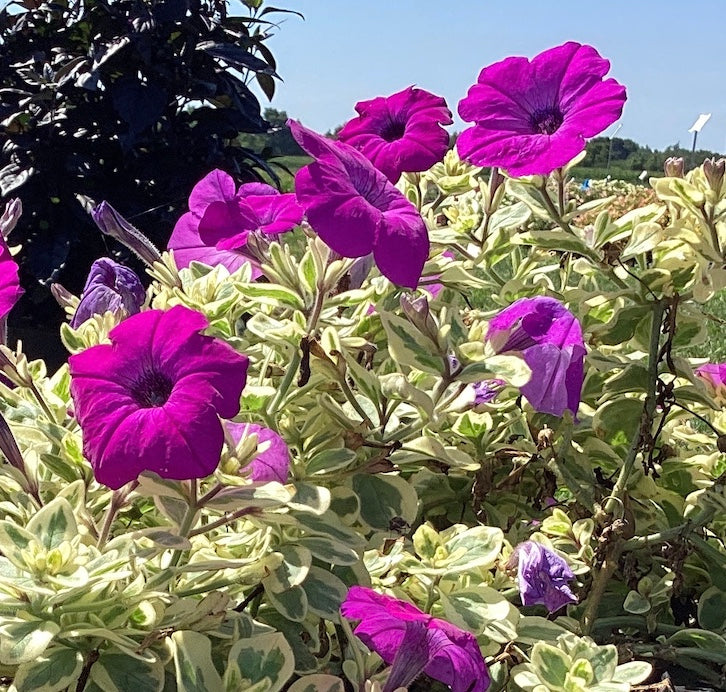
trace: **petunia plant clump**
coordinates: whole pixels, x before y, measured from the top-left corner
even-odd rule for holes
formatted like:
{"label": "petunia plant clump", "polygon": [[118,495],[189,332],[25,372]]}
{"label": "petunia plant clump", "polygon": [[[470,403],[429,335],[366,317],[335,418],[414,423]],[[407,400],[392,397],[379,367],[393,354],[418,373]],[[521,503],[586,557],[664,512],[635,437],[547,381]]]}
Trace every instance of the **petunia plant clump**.
{"label": "petunia plant clump", "polygon": [[[485,68],[457,110],[470,125],[449,150],[444,137],[452,109],[441,98],[415,86],[356,104],[357,114],[333,141],[292,120],[291,133],[313,160],[297,173],[294,194],[236,180],[232,171],[211,170],[189,192],[189,211],[179,218],[167,249],[160,250],[105,201],[91,212],[101,231],[125,243],[149,264],[150,285],[107,257],[94,264],[81,297],[53,287],[70,320],[61,328],[69,363],[53,374],[9,345],[0,345],[0,508],[0,688],[9,692],[215,690],[270,692],[573,691],[626,692],[636,686],[701,683],[717,690],[726,687],[726,424],[724,364],[692,357],[692,348],[705,338],[711,299],[726,286],[726,163],[710,160],[690,171],[672,161],[647,195],[576,194],[569,173],[592,137],[620,117],[626,95],[595,48],[570,42],[531,58],[512,57]],[[4,317],[20,295],[13,252],[3,244],[0,271]],[[10,200],[0,225],[9,234],[21,208]]]}

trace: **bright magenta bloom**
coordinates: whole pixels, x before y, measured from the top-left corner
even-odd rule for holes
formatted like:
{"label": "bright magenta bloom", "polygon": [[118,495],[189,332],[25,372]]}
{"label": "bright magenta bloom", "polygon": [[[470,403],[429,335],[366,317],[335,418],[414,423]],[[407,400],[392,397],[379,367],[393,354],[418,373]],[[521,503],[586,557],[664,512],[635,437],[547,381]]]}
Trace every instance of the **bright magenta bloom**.
{"label": "bright magenta bloom", "polygon": [[479,75],[478,81],[459,104],[459,114],[463,120],[476,124],[460,134],[456,144],[460,157],[480,166],[496,166],[506,169],[512,176],[545,175],[566,164],[585,148],[585,140],[601,132],[620,117],[626,98],[626,89],[612,78],[602,81],[611,64],[592,47],[573,42],[569,42],[539,54],[530,61],[523,57],[511,57],[484,68]]}
{"label": "bright magenta bloom", "polygon": [[387,97],[378,97],[371,100],[358,102],[355,107],[360,116],[347,122],[338,134],[338,139],[356,148],[395,184],[402,172],[424,172],[443,159],[449,147],[449,133],[440,125],[449,125],[454,121],[444,99],[421,89],[412,86]]}
{"label": "bright magenta bloom", "polygon": [[293,194],[281,194],[273,187],[260,183],[243,184],[237,191],[233,178],[221,170],[214,170],[196,184],[189,198],[189,211],[182,216],[177,223],[168,244],[168,249],[172,250],[178,267],[186,267],[194,260],[213,266],[221,263],[232,273],[246,263],[253,264],[253,279],[261,275],[259,268],[245,251],[245,246],[250,233],[257,232],[269,235],[278,234],[292,229],[301,222],[303,213]]}
{"label": "bright magenta bloom", "polygon": [[249,465],[249,477],[254,481],[277,481],[281,483],[286,483],[289,475],[290,459],[289,449],[283,438],[271,429],[256,424],[225,422],[225,428],[235,444],[239,443],[244,436],[256,435],[258,440],[258,450],[256,455]]}
{"label": "bright magenta bloom", "polygon": [[304,209],[309,223],[328,246],[344,257],[363,257],[371,253],[381,273],[393,282],[414,289],[420,278],[429,250],[428,234],[423,220],[414,207],[397,188],[359,152],[346,144],[329,140],[291,120],[288,124],[295,138],[302,148],[316,160],[296,173],[296,190],[298,201]]}
{"label": "bright magenta bloom", "polygon": [[474,635],[462,630],[448,622],[424,613],[411,604],[376,592],[368,588],[353,585],[340,609],[346,618],[360,621],[354,632],[368,648],[378,653],[386,663],[392,666],[384,692],[409,685],[423,672],[435,679],[449,685],[454,692],[483,692],[489,687],[490,677]]}
{"label": "bright magenta bloom", "polygon": [[12,257],[10,251],[4,238],[0,234],[0,319],[4,318],[12,309],[24,292],[19,283],[18,266]]}
{"label": "bright magenta bloom", "polygon": [[75,412],[83,433],[84,454],[91,464],[97,481],[115,489],[136,478],[142,471],[149,470],[169,479],[202,478],[213,472],[219,461],[224,439],[220,417],[231,418],[238,413],[241,393],[245,384],[248,359],[220,340],[199,333],[209,325],[202,314],[179,305],[167,311],[149,310],[129,317],[110,332],[111,343],[95,346],[69,358]]}
{"label": "bright magenta bloom", "polygon": [[530,381],[519,389],[537,411],[561,416],[567,408],[576,416],[584,377],[584,357],[586,352],[579,322],[558,300],[544,296],[520,299],[496,315],[490,322],[487,336],[497,353],[520,352],[533,373]]}
{"label": "bright magenta bloom", "polygon": [[523,605],[543,604],[551,614],[569,603],[576,603],[577,599],[567,583],[574,578],[574,574],[565,560],[553,551],[541,544],[533,541],[525,541],[516,547],[510,562],[512,566],[517,565],[518,573],[518,584]]}
{"label": "bright magenta bloom", "polygon": [[726,401],[726,363],[708,363],[696,368],[695,373],[705,382],[710,393],[717,401],[722,402]]}

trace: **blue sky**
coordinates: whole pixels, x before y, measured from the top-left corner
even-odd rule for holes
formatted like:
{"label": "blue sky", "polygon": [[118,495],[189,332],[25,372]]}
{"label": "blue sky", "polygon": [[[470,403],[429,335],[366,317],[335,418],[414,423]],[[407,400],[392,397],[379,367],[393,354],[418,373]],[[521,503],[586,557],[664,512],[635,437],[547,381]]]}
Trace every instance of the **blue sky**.
{"label": "blue sky", "polygon": [[[512,55],[530,56],[571,39],[594,46],[611,61],[611,75],[627,86],[628,98],[618,135],[659,149],[678,141],[689,148],[692,136],[687,131],[701,111],[714,114],[699,136],[698,146],[726,153],[726,0],[616,0],[578,3],[571,0],[438,0],[276,0],[271,4],[301,11],[306,20],[290,15],[270,15],[283,20],[268,44],[276,58],[282,79],[272,104],[261,98],[262,106],[273,105],[318,131],[327,131],[353,117],[356,101],[395,92],[413,83],[446,98],[453,111],[483,66]],[[614,125],[603,134],[613,133]]]}

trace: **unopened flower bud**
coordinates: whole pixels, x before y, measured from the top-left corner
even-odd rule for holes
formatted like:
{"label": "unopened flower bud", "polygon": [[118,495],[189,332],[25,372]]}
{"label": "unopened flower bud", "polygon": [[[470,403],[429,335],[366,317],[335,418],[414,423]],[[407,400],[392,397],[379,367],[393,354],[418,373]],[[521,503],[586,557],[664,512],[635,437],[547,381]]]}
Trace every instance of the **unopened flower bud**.
{"label": "unopened flower bud", "polygon": [[664,172],[667,177],[671,177],[684,178],[684,159],[681,157],[668,157],[664,164]]}
{"label": "unopened flower bud", "polygon": [[15,227],[22,213],[22,204],[20,198],[14,198],[7,203],[0,219],[0,232],[2,233],[2,237],[6,239]]}
{"label": "unopened flower bud", "polygon": [[402,294],[400,300],[400,304],[406,318],[423,334],[436,343],[438,339],[438,328],[434,319],[431,314],[427,297],[422,295],[412,299],[410,295]]}
{"label": "unopened flower bud", "polygon": [[91,211],[92,218],[103,233],[119,241],[133,252],[150,267],[156,262],[161,260],[161,256],[158,250],[148,238],[123,217],[107,202],[103,201]]}
{"label": "unopened flower bud", "polygon": [[247,237],[244,247],[239,250],[245,255],[249,257],[253,264],[260,265],[268,260],[269,256],[270,238],[264,234],[256,231],[251,231]]}
{"label": "unopened flower bud", "polygon": [[93,263],[78,306],[71,322],[71,327],[75,329],[95,314],[102,314],[107,311],[116,313],[123,311],[126,316],[138,313],[146,298],[145,290],[138,276],[130,269],[108,258],[101,258]]}
{"label": "unopened flower bud", "polygon": [[71,293],[59,283],[52,283],[50,287],[51,293],[61,308],[75,308],[78,303],[78,298]]}
{"label": "unopened flower bud", "polygon": [[726,159],[722,158],[717,160],[713,158],[707,158],[703,164],[703,172],[710,187],[714,192],[718,193],[720,192],[726,170]]}

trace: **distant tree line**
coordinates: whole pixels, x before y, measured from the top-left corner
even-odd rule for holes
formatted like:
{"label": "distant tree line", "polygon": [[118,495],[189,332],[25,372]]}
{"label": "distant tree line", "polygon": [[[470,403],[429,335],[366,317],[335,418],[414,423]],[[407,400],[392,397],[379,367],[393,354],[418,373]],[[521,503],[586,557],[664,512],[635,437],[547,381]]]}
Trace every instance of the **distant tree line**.
{"label": "distant tree line", "polygon": [[[616,169],[635,171],[647,170],[651,172],[662,171],[666,159],[670,157],[683,157],[688,165],[691,161],[691,150],[681,146],[677,143],[660,150],[641,145],[630,139],[597,137],[589,141],[587,148],[587,155],[581,165],[591,168],[606,168],[608,164],[608,154],[612,140],[612,149],[610,153],[610,167]],[[693,165],[700,165],[704,159],[711,157],[720,158],[720,153],[698,148],[693,157]]]}

